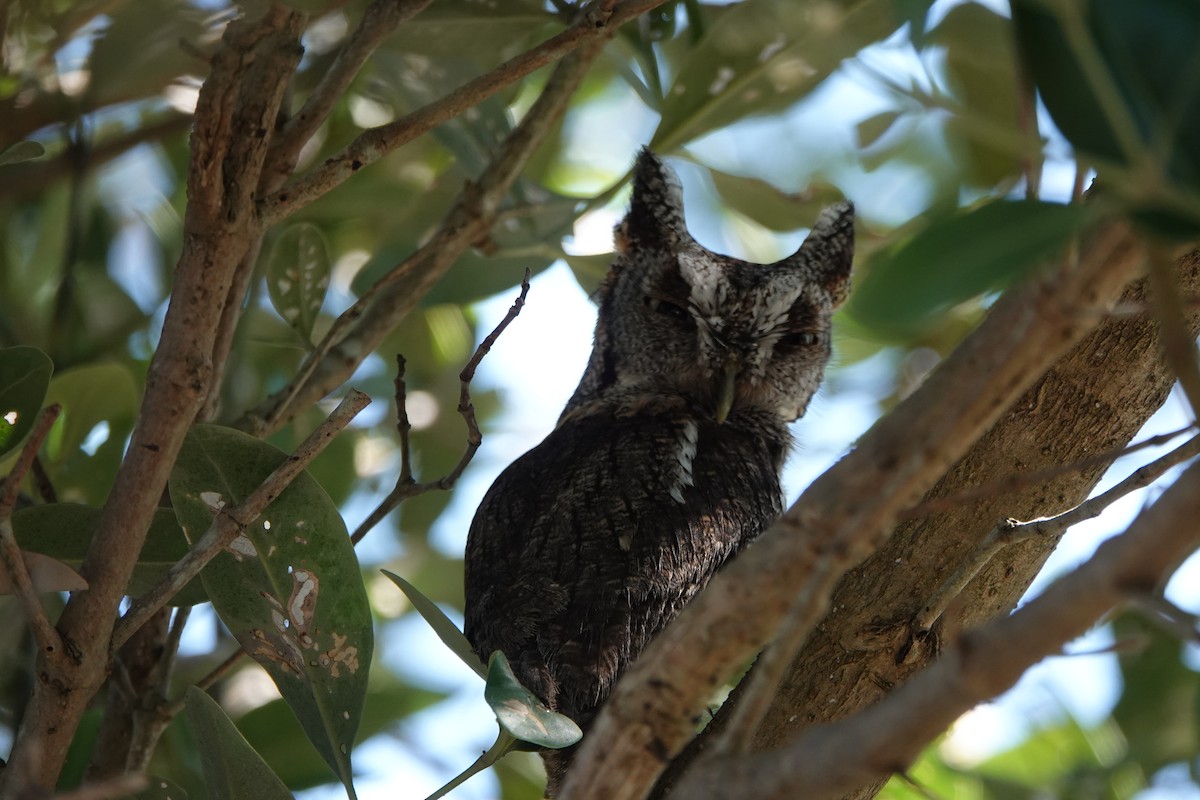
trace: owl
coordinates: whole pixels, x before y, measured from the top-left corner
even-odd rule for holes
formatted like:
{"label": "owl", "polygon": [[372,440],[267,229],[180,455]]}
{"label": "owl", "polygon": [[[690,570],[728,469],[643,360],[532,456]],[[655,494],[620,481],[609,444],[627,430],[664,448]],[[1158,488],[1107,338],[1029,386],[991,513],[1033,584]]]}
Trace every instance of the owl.
{"label": "owl", "polygon": [[[751,264],[700,247],[685,226],[679,182],[672,170],[646,149],[635,163],[631,206],[615,232],[616,257],[597,297],[599,308],[592,353],[580,382],[552,433],[498,476],[479,507],[470,528],[465,557],[465,634],[484,662],[496,649],[505,652],[518,678],[550,707],[587,728],[623,671],[726,562],[752,541],[782,513],[780,471],[792,442],[787,425],[801,416],[818,387],[830,354],[830,315],[846,299],[853,251],[853,207],[845,202],[824,210],[798,252],[774,264]],[[544,752],[550,797],[561,783],[574,748]]]}

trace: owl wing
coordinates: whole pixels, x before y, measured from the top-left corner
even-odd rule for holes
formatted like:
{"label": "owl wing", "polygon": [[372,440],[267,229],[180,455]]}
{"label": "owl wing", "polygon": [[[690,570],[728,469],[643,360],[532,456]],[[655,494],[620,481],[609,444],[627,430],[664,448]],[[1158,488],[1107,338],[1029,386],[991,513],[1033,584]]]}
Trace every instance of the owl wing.
{"label": "owl wing", "polygon": [[622,670],[730,556],[760,533],[780,511],[776,448],[760,438],[722,426],[685,419],[593,417],[566,422],[502,473],[482,501],[470,529],[466,557],[466,635],[483,659],[499,648],[509,657],[519,678],[553,708],[586,724]]}

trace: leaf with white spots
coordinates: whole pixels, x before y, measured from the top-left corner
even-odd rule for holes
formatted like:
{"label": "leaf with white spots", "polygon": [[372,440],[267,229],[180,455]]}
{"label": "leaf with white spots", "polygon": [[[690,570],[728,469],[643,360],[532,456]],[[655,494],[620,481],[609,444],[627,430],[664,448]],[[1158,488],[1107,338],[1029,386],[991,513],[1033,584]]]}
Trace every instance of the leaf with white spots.
{"label": "leaf with white spots", "polygon": [[529,690],[518,681],[504,652],[498,651],[493,652],[489,660],[485,699],[491,707],[501,728],[516,739],[544,748],[560,749],[573,745],[583,737],[582,731],[572,719],[549,709]]}
{"label": "leaf with white spots", "polygon": [[[127,800],[187,800],[188,796],[187,792],[170,780],[152,775],[146,774],[146,787],[127,797]],[[256,799],[263,797],[259,794]]]}
{"label": "leaf with white spots", "polygon": [[196,740],[206,790],[211,800],[291,800],[292,794],[245,739],[215,700],[198,688],[190,687],[186,694],[186,718]]}
{"label": "leaf with white spots", "polygon": [[664,100],[661,119],[650,146],[658,152],[669,153],[707,133],[751,116],[777,112],[802,99],[842,63],[865,46],[881,40],[898,27],[892,0],[744,0],[721,15],[720,22],[709,27],[703,39],[687,53]]}
{"label": "leaf with white spots", "polygon": [[306,344],[311,344],[312,331],[321,309],[329,284],[331,269],[327,246],[321,230],[311,223],[297,223],[284,230],[273,244],[267,263],[266,276],[269,295],[273,306],[285,321],[299,334]]}
{"label": "leaf with white spots", "polygon": [[[200,574],[218,615],[245,650],[267,670],[308,736],[353,797],[350,753],[361,718],[373,645],[372,620],[357,558],[341,517],[326,492],[304,472]],[[202,423],[190,429],[169,482],[170,497],[185,535],[193,542],[205,533],[217,512],[240,504],[288,455],[268,444],[230,428]]]}
{"label": "leaf with white spots", "polygon": [[27,346],[0,349],[0,456],[16,447],[32,427],[47,391],[54,366],[49,357],[36,348]]}

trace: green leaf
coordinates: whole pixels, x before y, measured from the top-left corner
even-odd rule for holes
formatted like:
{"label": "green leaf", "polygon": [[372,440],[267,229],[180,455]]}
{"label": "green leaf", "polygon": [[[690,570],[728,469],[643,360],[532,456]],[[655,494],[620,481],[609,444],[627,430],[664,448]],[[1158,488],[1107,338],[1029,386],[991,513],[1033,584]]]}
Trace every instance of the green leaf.
{"label": "green leaf", "polygon": [[965,178],[974,185],[989,188],[1017,175],[1023,157],[1031,159],[1040,155],[1042,143],[1030,135],[1023,135],[1018,129],[1018,81],[1010,20],[979,4],[966,3],[953,7],[929,35],[930,44],[944,46],[946,83],[962,105],[946,122],[946,137]]}
{"label": "green leaf", "polygon": [[12,145],[0,153],[0,166],[14,164],[39,158],[45,154],[45,149],[40,143],[33,141],[21,141]]}
{"label": "green leaf", "polygon": [[269,295],[274,308],[305,342],[311,344],[312,331],[321,309],[329,285],[331,266],[324,237],[320,229],[311,223],[302,222],[290,226],[275,240],[267,262],[266,275]]}
{"label": "green leaf", "polygon": [[[238,729],[290,790],[297,791],[337,780],[297,724],[294,716],[283,700],[273,700],[248,712],[235,720]],[[444,694],[404,684],[386,673],[380,678],[377,671],[368,688],[362,719],[356,738],[360,742],[374,735],[394,727],[399,721],[445,698]]]}
{"label": "green leaf", "polygon": [[181,787],[169,780],[152,775],[145,775],[148,785],[140,791],[128,796],[127,800],[187,800],[188,794]]}
{"label": "green leaf", "polygon": [[194,733],[210,800],[292,800],[292,795],[262,759],[245,740],[219,705],[204,692],[194,687],[188,687],[186,695],[186,718]]}
{"label": "green leaf", "polygon": [[1005,200],[993,202],[931,224],[895,250],[879,253],[870,263],[866,276],[852,294],[848,311],[857,321],[883,335],[909,336],[929,326],[937,316],[954,305],[991,290],[1002,288],[1025,274],[1060,249],[1090,216],[1090,209],[1042,202]]}
{"label": "green leaf", "polygon": [[[304,472],[200,574],[217,614],[249,654],[265,667],[311,740],[353,797],[350,754],[361,717],[373,645],[372,620],[358,563],[342,519],[324,491]],[[242,502],[276,468],[290,457],[286,453],[236,430],[202,423],[189,431],[169,482],[170,496],[184,533],[193,542],[209,528],[216,510]]]}
{"label": "green leaf", "polygon": [[710,169],[714,185],[724,204],[769,229],[775,231],[791,231],[810,226],[824,207],[843,199],[842,193],[832,185],[817,183],[798,193],[788,193],[762,180],[731,175]]}
{"label": "green leaf", "polygon": [[847,58],[869,44],[881,40],[897,28],[891,0],[803,0],[748,0],[731,7],[688,55],[666,97],[659,126],[651,142],[652,149],[666,154],[709,132],[748,117],[775,112],[788,107],[806,95]]}
{"label": "green leaf", "polygon": [[[1193,192],[1200,188],[1200,51],[1200,5],[1191,0],[1146,0],[1134,4],[1123,0],[1081,0],[1077,2],[1046,3],[1041,0],[1013,0],[1012,11],[1018,46],[1053,121],[1080,154],[1098,161],[1158,171],[1170,181]],[[1128,190],[1137,196],[1154,181],[1143,175]],[[1193,209],[1189,222],[1192,229],[1200,223]]]}
{"label": "green leaf", "polygon": [[885,110],[860,121],[856,126],[856,139],[860,149],[866,149],[883,137],[902,116],[901,112],[893,110]]}
{"label": "green leaf", "polygon": [[0,456],[17,446],[33,426],[46,394],[53,369],[51,359],[35,347],[19,346],[0,350]]}
{"label": "green leaf", "polygon": [[570,268],[576,280],[586,293],[590,296],[598,289],[608,275],[615,256],[614,252],[589,255],[573,255],[567,254],[562,257]]}
{"label": "green leaf", "polygon": [[[21,550],[20,554],[24,562],[34,591],[41,593],[48,592],[74,591],[88,588],[88,584],[77,572],[58,560],[35,552]],[[0,570],[0,595],[11,595],[17,592],[7,570]]]}
{"label": "green leaf", "polygon": [[71,368],[55,376],[48,387],[46,404],[58,402],[63,408],[56,425],[62,429],[56,431],[51,454],[52,461],[65,459],[78,450],[96,426],[102,422],[112,422],[114,427],[120,427],[119,423],[132,421],[137,411],[138,394],[134,379],[128,367],[118,363],[102,363]]}
{"label": "green leaf", "polygon": [[470,668],[487,681],[489,673],[484,667],[467,639],[457,627],[436,604],[403,578],[387,570],[381,570],[383,574],[395,583],[407,597],[409,601],[435,632],[444,644]]}
{"label": "green leaf", "polygon": [[583,737],[582,731],[572,719],[550,710],[530,691],[521,684],[514,674],[505,654],[498,650],[493,652],[489,660],[485,698],[495,713],[500,727],[514,738],[544,748],[559,749],[571,746]]}
{"label": "green leaf", "polygon": [[[71,503],[57,503],[30,507],[16,511],[12,518],[15,536],[22,549],[54,558],[76,569],[80,566],[89,546],[102,512],[101,508]],[[188,544],[172,509],[157,509],[127,589],[130,596],[137,596],[148,590],[162,579],[170,567],[187,553]],[[168,603],[173,606],[187,606],[208,601],[201,580],[192,580]]]}

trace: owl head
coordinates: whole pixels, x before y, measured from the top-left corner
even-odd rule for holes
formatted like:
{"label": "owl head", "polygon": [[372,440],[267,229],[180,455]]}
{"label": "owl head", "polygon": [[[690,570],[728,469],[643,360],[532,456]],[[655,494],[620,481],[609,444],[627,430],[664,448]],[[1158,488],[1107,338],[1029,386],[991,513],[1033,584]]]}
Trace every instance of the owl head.
{"label": "owl head", "polygon": [[747,411],[766,412],[788,422],[802,415],[819,384],[830,353],[830,318],[846,298],[853,252],[853,206],[845,201],[823,210],[798,252],[773,264],[754,264],[709,251],[696,243],[685,226],[680,186],[676,174],[648,150],[642,151],[634,168],[631,207],[615,231],[616,258],[598,294],[599,312],[593,352],[586,374],[568,408],[608,397],[619,397],[628,405],[642,395],[673,396],[721,424]]}

